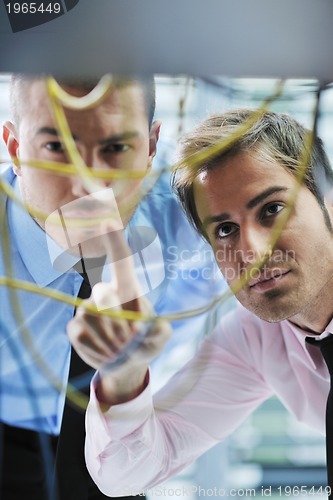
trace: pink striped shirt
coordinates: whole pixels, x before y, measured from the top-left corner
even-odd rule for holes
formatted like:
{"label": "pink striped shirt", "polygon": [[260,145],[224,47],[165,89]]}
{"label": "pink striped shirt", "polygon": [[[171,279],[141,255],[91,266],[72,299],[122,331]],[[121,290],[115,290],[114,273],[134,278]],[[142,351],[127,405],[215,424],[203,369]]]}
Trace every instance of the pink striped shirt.
{"label": "pink striped shirt", "polygon": [[[135,399],[126,403],[114,406],[105,414],[101,413],[93,389],[87,412],[86,460],[89,471],[102,492],[111,496],[119,496],[143,491],[160,483],[181,470],[209,448],[233,432],[243,420],[264,401],[275,394],[289,411],[300,421],[325,434],[325,409],[329,386],[328,371],[319,349],[305,342],[307,333],[286,320],[279,323],[269,323],[258,318],[239,305],[235,310],[224,317],[212,334],[204,341],[195,357],[171,379],[165,387],[152,397],[150,385]],[[333,332],[333,320],[322,334]]]}

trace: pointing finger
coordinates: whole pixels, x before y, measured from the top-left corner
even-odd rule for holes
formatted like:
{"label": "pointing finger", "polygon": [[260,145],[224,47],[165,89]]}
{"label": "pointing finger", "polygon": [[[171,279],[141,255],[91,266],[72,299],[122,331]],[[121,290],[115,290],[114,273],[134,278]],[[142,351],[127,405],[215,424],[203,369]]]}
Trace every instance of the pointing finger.
{"label": "pointing finger", "polygon": [[125,239],[123,231],[118,230],[113,232],[112,230],[103,235],[107,256],[107,260],[109,263],[113,286],[117,293],[119,300],[119,305],[123,306],[125,303],[127,309],[135,309],[136,307],[132,302],[142,295],[136,274],[134,260],[132,253]]}

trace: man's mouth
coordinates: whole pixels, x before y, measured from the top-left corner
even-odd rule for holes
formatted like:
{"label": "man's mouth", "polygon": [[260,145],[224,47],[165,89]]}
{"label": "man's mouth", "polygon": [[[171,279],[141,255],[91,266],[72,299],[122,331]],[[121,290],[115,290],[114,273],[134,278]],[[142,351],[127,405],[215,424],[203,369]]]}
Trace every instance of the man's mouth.
{"label": "man's mouth", "polygon": [[273,270],[268,269],[260,273],[259,276],[250,279],[248,286],[252,289],[258,291],[265,291],[274,287],[280,283],[290,272],[290,269],[271,269]]}
{"label": "man's mouth", "polygon": [[100,218],[101,223],[102,222],[110,219],[110,211],[105,210],[103,211],[93,211],[95,210],[87,211],[82,210],[78,211],[74,211],[70,212],[62,213],[63,216],[66,221],[69,220],[77,221],[84,220],[92,220],[96,219],[95,224],[97,223]]}

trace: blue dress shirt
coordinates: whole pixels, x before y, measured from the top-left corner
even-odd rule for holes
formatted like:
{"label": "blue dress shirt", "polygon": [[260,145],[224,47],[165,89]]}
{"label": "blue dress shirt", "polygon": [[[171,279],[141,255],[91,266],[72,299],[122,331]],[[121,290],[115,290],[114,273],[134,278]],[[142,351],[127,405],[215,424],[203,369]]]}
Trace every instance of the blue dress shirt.
{"label": "blue dress shirt", "polygon": [[[66,332],[66,325],[75,313],[72,306],[32,292],[14,290],[0,285],[0,420],[8,424],[57,435],[60,431],[70,359],[70,346]],[[143,273],[146,277],[148,297],[153,303],[157,315],[190,309],[206,304],[225,289],[225,284],[218,271],[209,248],[189,225],[170,189],[168,176],[162,176],[147,197],[141,202],[129,224],[128,240],[132,250],[138,245],[136,227],[152,228],[158,236],[150,248],[149,258],[144,262]],[[0,275],[32,282],[42,289],[48,287],[76,297],[83,279],[72,267],[78,259],[70,257],[62,263],[61,270],[54,265],[54,256],[50,250],[47,235],[26,211],[2,195],[0,212],[2,233],[2,243],[0,247]],[[163,358],[174,347],[187,341],[200,333],[206,316],[202,316],[173,323],[174,333],[164,352],[156,362],[156,366],[163,364]],[[1,175],[3,180],[11,185],[19,196],[18,182],[10,166]],[[144,245],[140,247],[139,257],[145,259]],[[55,377],[57,384],[56,388],[50,378]],[[157,265],[151,256],[156,254]],[[107,270],[102,278],[108,279]],[[162,266],[160,251],[163,255]],[[58,248],[54,244],[55,254]]]}

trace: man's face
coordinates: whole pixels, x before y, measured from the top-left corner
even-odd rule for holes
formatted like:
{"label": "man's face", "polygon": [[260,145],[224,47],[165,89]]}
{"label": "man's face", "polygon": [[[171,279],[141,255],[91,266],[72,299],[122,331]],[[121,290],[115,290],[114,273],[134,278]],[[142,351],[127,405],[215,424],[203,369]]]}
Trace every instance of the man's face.
{"label": "man's face", "polygon": [[[194,186],[195,201],[199,217],[203,223],[216,257],[219,267],[229,284],[235,283],[252,264],[269,252],[273,225],[282,216],[295,183],[295,178],[278,163],[262,159],[254,153],[242,153],[225,161],[221,166],[201,174],[196,180]],[[262,319],[273,322],[288,318],[298,318],[298,324],[303,324],[302,315],[306,317],[333,277],[333,237],[325,222],[322,210],[314,196],[306,187],[302,186],[294,208],[276,246],[271,253],[269,258],[260,270],[253,271],[250,281],[237,293],[237,298],[244,306]],[[332,208],[327,206],[330,219],[332,217]]]}
{"label": "man's face", "polygon": [[[52,230],[52,224],[47,224],[47,216],[60,209],[64,218],[68,218],[68,230],[71,234],[75,243],[79,242],[82,234],[86,256],[95,256],[104,253],[102,238],[96,242],[100,229],[100,223],[91,226],[91,220],[106,217],[114,206],[109,199],[107,188],[112,187],[119,208],[126,207],[121,213],[122,224],[126,225],[131,215],[130,199],[135,197],[143,180],[107,181],[100,181],[95,194],[91,194],[79,176],[64,176],[25,165],[25,161],[42,160],[46,162],[55,162],[68,163],[68,158],[63,145],[59,130],[54,119],[44,81],[33,81],[28,89],[24,101],[20,103],[21,117],[16,129],[10,122],[5,125],[4,136],[11,157],[17,157],[21,163],[15,170],[19,178],[20,187],[25,201],[32,207],[46,215],[35,217],[38,224],[50,234],[62,247],[68,245],[62,231]],[[107,171],[114,169],[135,171],[144,173],[149,171],[156,149],[159,127],[156,122],[149,131],[148,120],[143,90],[139,85],[133,83],[110,92],[100,105],[91,109],[82,111],[65,110],[67,120],[78,150],[84,162],[89,168]],[[64,88],[71,94],[79,98],[87,93],[81,88]],[[90,238],[95,238],[90,249],[89,244]],[[74,219],[80,219],[79,228]]]}

